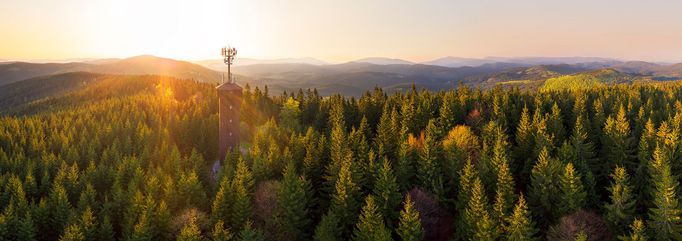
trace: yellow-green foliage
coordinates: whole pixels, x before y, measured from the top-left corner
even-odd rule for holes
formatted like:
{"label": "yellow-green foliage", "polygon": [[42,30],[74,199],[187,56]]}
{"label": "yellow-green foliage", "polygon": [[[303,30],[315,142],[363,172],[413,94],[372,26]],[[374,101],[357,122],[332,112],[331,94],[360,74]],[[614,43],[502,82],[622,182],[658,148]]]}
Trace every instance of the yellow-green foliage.
{"label": "yellow-green foliage", "polygon": [[633,82],[636,78],[630,75],[622,73],[612,69],[602,69],[594,71],[563,76],[547,79],[544,85],[541,89],[542,91],[561,90],[572,90],[587,89],[597,87],[603,87],[609,85]]}

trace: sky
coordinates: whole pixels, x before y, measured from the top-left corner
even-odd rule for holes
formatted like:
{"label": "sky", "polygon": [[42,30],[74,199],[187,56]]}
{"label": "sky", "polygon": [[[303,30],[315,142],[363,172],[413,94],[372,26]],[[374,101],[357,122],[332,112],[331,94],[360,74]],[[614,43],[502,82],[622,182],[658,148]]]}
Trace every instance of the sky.
{"label": "sky", "polygon": [[186,60],[220,59],[220,47],[228,44],[238,49],[238,56],[263,59],[298,57],[312,57],[332,62],[339,62],[368,57],[387,57],[418,61],[426,61],[447,56],[479,58],[489,56],[516,57],[542,56],[546,57],[573,56],[606,57],[631,60],[682,62],[682,0],[573,0],[569,1],[537,0],[305,0],[0,0],[0,59],[44,59],[119,58],[147,54]]}

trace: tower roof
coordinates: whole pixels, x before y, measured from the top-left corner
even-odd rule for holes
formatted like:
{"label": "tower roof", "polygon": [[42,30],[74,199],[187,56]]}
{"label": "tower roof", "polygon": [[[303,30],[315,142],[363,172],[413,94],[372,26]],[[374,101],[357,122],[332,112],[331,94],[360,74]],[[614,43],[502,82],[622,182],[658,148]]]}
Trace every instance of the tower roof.
{"label": "tower roof", "polygon": [[233,91],[237,90],[241,91],[242,89],[240,86],[234,83],[230,83],[226,82],[216,87],[217,90],[220,91]]}

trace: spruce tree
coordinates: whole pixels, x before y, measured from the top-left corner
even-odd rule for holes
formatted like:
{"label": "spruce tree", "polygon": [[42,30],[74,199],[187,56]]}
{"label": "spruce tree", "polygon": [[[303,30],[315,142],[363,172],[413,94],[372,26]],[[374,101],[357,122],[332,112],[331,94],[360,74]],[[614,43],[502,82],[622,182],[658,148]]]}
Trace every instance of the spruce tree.
{"label": "spruce tree", "polygon": [[438,140],[439,133],[434,120],[430,120],[426,130],[426,135],[424,141],[424,146],[422,150],[419,154],[419,161],[417,167],[417,178],[421,186],[437,197],[442,200],[444,196],[444,189],[441,168],[439,164],[440,146],[441,146]]}
{"label": "spruce tree", "polygon": [[355,229],[353,235],[353,241],[388,241],[392,240],[390,231],[385,225],[384,219],[379,212],[372,195],[368,195],[365,200],[365,205],[362,209],[362,212]]}
{"label": "spruce tree", "polygon": [[605,219],[609,224],[613,233],[616,234],[623,234],[627,225],[632,222],[633,217],[635,210],[635,201],[631,192],[632,190],[629,181],[629,177],[624,167],[617,167],[611,175],[612,181],[610,188],[609,186],[610,198],[610,202],[605,205]]}
{"label": "spruce tree", "polygon": [[345,240],[341,237],[342,235],[342,227],[340,227],[340,221],[334,212],[331,211],[324,215],[315,230],[315,233],[313,239],[316,241],[338,241]]}
{"label": "spruce tree", "polygon": [[576,172],[571,161],[565,165],[563,174],[560,179],[561,195],[559,206],[559,211],[561,216],[572,213],[581,208],[585,207],[586,194],[583,187],[579,173]]}
{"label": "spruce tree", "polygon": [[551,112],[547,121],[548,129],[549,133],[551,133],[554,138],[553,143],[554,146],[559,146],[564,141],[565,137],[565,130],[561,110],[556,101],[551,108]]}
{"label": "spruce tree", "polygon": [[74,225],[69,225],[64,231],[64,233],[60,236],[59,241],[82,241],[86,240],[81,230],[79,225],[73,224]]}
{"label": "spruce tree", "polygon": [[475,177],[471,191],[471,197],[464,214],[465,215],[467,236],[469,236],[474,240],[482,240],[484,241],[489,240],[491,241],[497,239],[497,232],[495,222],[490,216],[487,198],[480,179]]}
{"label": "spruce tree", "polygon": [[351,234],[346,232],[351,229],[352,225],[355,223],[357,212],[359,209],[359,199],[361,194],[359,188],[356,183],[352,169],[353,162],[350,153],[348,153],[344,159],[340,169],[335,187],[335,192],[332,197],[332,203],[330,209],[338,219],[340,228],[341,228],[343,237],[347,237]]}
{"label": "spruce tree", "polygon": [[518,197],[518,201],[511,216],[508,219],[505,226],[505,236],[506,240],[511,241],[530,241],[537,240],[536,233],[537,235],[537,230],[533,221],[525,200],[522,194]]}
{"label": "spruce tree", "polygon": [[309,235],[307,231],[311,222],[308,210],[310,203],[310,185],[304,177],[299,177],[296,173],[295,167],[293,162],[289,162],[285,169],[282,183],[278,194],[279,216],[278,214],[280,228],[284,237],[287,237],[287,240],[305,240]]}
{"label": "spruce tree", "polygon": [[379,156],[383,158],[387,156],[392,159],[396,157],[395,153],[396,153],[398,145],[399,135],[400,130],[398,126],[394,126],[392,122],[392,113],[396,113],[396,109],[390,110],[389,105],[385,105],[377,127],[376,134],[374,141],[376,147],[378,151]]}
{"label": "spruce tree", "polygon": [[244,228],[239,232],[238,239],[236,240],[243,241],[265,241],[265,237],[261,230],[254,228],[251,221],[246,221],[245,224]]}
{"label": "spruce tree", "polygon": [[231,185],[234,193],[234,201],[231,215],[229,215],[231,222],[231,226],[233,230],[239,230],[239,228],[244,226],[246,221],[252,217],[252,209],[251,198],[253,190],[254,182],[252,174],[244,160],[240,158],[237,164],[236,173]]}
{"label": "spruce tree", "polygon": [[589,120],[581,114],[577,117],[572,135],[570,138],[569,142],[573,150],[573,160],[576,170],[582,174],[583,180],[588,196],[588,199],[594,199],[590,201],[594,203],[598,200],[594,200],[596,197],[596,186],[594,174],[592,170],[597,170],[599,167],[595,160],[594,144],[589,141],[588,131],[589,133]]}
{"label": "spruce tree", "polygon": [[495,198],[493,206],[494,215],[497,217],[498,223],[502,224],[512,210],[514,205],[514,181],[506,161],[501,161],[497,169],[497,178]]}
{"label": "spruce tree", "polygon": [[113,241],[115,240],[113,227],[111,223],[108,215],[104,216],[103,220],[100,224],[97,231],[97,240],[102,241]]}
{"label": "spruce tree", "polygon": [[[519,166],[523,167],[527,162],[527,160],[533,158],[532,154],[534,149],[534,128],[531,121],[528,108],[524,106],[521,116],[516,129],[516,133],[515,138],[517,146],[514,153],[515,155],[515,161],[513,166]],[[524,168],[519,170],[521,172],[516,174],[516,176],[526,176],[529,171]],[[528,179],[524,178],[526,180]]]}
{"label": "spruce tree", "polygon": [[233,235],[228,228],[226,228],[223,221],[222,220],[218,220],[215,224],[211,234],[212,241],[228,241],[232,239]]}
{"label": "spruce tree", "polygon": [[667,155],[659,145],[654,152],[654,158],[651,163],[651,179],[654,185],[651,196],[653,199],[653,206],[649,210],[649,220],[647,224],[656,240],[678,240],[682,239],[682,218],[681,220],[682,211],[679,206],[679,202],[677,194],[678,186],[678,181],[672,177],[669,161]]}
{"label": "spruce tree", "polygon": [[421,223],[420,214],[415,208],[411,198],[410,194],[408,193],[405,199],[404,206],[400,214],[400,218],[398,227],[396,231],[400,237],[404,241],[419,241],[423,240],[424,234],[424,230]]}
{"label": "spruce tree", "polygon": [[606,120],[604,128],[603,153],[602,157],[604,166],[601,172],[602,176],[605,177],[613,171],[611,170],[617,166],[622,166],[630,171],[635,170],[636,166],[632,159],[634,151],[630,134],[630,130],[629,123],[627,119],[624,107],[621,105],[615,118],[610,116]]}
{"label": "spruce tree", "polygon": [[531,176],[531,181],[529,189],[529,193],[528,202],[533,214],[542,229],[547,227],[558,218],[558,212],[561,194],[561,187],[559,174],[561,166],[558,161],[550,157],[547,149],[543,149],[538,158],[537,162],[533,168]]}
{"label": "spruce tree", "polygon": [[182,228],[177,238],[177,241],[201,241],[202,239],[201,232],[198,227],[196,221],[196,213],[193,214],[195,215],[191,215],[188,221]]}
{"label": "spruce tree", "polygon": [[646,228],[643,221],[637,218],[637,219],[632,220],[634,221],[629,225],[630,229],[630,233],[627,235],[619,236],[618,239],[622,241],[646,241],[648,238],[646,234]]}
{"label": "spruce tree", "polygon": [[399,188],[390,163],[388,159],[384,159],[383,163],[381,164],[375,185],[372,193],[373,193],[380,213],[385,220],[389,228],[392,227],[392,223],[397,217],[396,208],[400,203],[400,195]]}
{"label": "spruce tree", "polygon": [[67,196],[66,191],[61,185],[56,185],[52,190],[47,200],[48,219],[47,221],[49,230],[45,230],[47,237],[59,237],[62,232],[66,227],[71,216],[71,210],[69,201]]}

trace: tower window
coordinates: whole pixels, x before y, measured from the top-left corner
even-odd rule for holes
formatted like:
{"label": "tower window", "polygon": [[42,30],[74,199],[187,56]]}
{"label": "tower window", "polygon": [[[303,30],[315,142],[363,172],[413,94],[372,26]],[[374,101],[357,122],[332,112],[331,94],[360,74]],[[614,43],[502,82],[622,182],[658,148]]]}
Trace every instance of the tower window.
{"label": "tower window", "polygon": [[233,106],[231,105],[229,105],[229,109],[232,110],[233,108]]}
{"label": "tower window", "polygon": [[229,136],[232,136],[232,132],[229,132]]}

